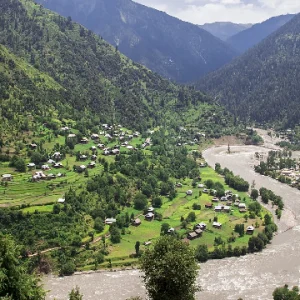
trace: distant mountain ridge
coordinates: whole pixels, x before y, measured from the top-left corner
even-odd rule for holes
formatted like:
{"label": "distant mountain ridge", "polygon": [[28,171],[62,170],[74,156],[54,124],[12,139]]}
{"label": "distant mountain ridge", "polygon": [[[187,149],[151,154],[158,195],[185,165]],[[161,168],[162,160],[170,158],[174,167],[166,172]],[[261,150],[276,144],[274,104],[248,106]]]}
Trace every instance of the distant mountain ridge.
{"label": "distant mountain ridge", "polygon": [[300,13],[290,21],[250,50],[219,70],[210,74],[204,78],[198,83],[197,87],[208,92],[216,98],[238,117],[242,118],[245,121],[255,121],[261,123],[266,123],[273,124],[285,127],[292,127],[300,123],[300,42]]}
{"label": "distant mountain ridge", "polygon": [[180,82],[191,82],[231,61],[237,54],[235,50],[206,31],[195,25],[185,22],[159,11],[134,2],[129,0],[37,0],[45,7],[55,11],[64,16],[71,16],[74,21],[78,22],[102,37],[107,41],[118,48],[121,52],[133,60],[144,65],[153,71],[158,73],[166,78]]}
{"label": "distant mountain ridge", "polygon": [[288,14],[286,15],[282,15],[271,18],[261,23],[256,24],[251,27],[236,34],[227,39],[227,43],[229,44],[240,53],[243,53],[260,42],[265,38],[277,30],[282,26],[291,20],[295,15],[293,14]]}
{"label": "distant mountain ridge", "polygon": [[249,28],[254,24],[240,24],[229,22],[215,22],[213,23],[206,23],[203,25],[199,25],[199,27],[207,31],[224,41],[240,32]]}

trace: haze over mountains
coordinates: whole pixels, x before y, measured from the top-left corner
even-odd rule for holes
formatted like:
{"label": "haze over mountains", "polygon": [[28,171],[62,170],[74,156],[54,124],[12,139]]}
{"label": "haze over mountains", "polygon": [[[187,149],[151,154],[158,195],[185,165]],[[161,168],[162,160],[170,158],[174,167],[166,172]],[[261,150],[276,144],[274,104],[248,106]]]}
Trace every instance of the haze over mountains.
{"label": "haze over mountains", "polygon": [[243,53],[260,42],[265,38],[277,30],[282,26],[292,19],[296,15],[290,14],[282,15],[271,18],[261,23],[256,24],[247,29],[244,30],[230,37],[225,41],[229,44],[240,53]]}
{"label": "haze over mountains", "polygon": [[300,14],[297,14],[294,18],[256,46],[229,64],[219,70],[208,75],[199,82],[198,88],[208,92],[213,95],[230,110],[246,121],[250,119],[262,123],[271,123],[280,124],[286,127],[298,124],[300,120],[300,107],[299,103],[300,87],[299,83],[300,79]]}
{"label": "haze over mountains", "polygon": [[238,24],[230,22],[216,22],[212,23],[207,23],[203,25],[198,26],[202,28],[224,41],[240,32],[241,32],[251,27],[254,24]]}
{"label": "haze over mountains", "polygon": [[177,19],[157,10],[138,4],[130,0],[37,0],[44,6],[65,16],[71,16],[74,21],[78,22],[102,37],[114,46],[117,45],[119,50],[131,59],[144,65],[153,71],[158,73],[167,78],[181,82],[190,82],[196,80],[209,72],[217,69],[232,60],[237,54],[235,50],[206,31],[195,25]]}

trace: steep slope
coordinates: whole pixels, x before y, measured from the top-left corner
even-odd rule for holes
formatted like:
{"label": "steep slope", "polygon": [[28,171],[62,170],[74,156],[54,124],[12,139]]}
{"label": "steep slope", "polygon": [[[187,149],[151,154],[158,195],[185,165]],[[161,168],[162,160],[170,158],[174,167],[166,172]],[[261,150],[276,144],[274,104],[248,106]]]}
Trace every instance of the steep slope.
{"label": "steep slope", "polygon": [[251,119],[261,123],[269,123],[278,124],[284,126],[293,126],[300,122],[300,84],[300,13],[289,22],[269,37],[237,59],[230,64],[200,80],[198,88],[208,91],[229,108],[233,112],[245,120]]}
{"label": "steep slope", "polygon": [[75,20],[102,37],[110,43],[115,46],[124,54],[133,60],[142,64],[154,71],[169,79],[181,82],[187,82],[195,80],[207,73],[220,67],[230,61],[236,56],[236,52],[229,46],[202,29],[195,25],[187,23],[156,10],[128,0],[37,0],[44,5],[44,6],[65,16],[70,16]]}
{"label": "steep slope", "polygon": [[53,114],[69,115],[71,110],[69,106],[64,104],[65,96],[64,88],[47,75],[42,73],[21,59],[17,58],[13,55],[4,47],[0,44],[0,120],[0,136],[5,136],[8,132],[11,136],[13,132],[17,133],[23,130],[28,130],[30,122],[34,119],[38,119],[41,121],[47,121],[49,116]]}
{"label": "steep slope", "polygon": [[72,107],[71,111],[61,110],[53,117],[53,122],[67,118],[77,121],[77,128],[84,132],[99,126],[100,122],[112,124],[118,122],[125,126],[143,131],[149,128],[164,124],[173,123],[179,126],[187,123],[187,114],[190,121],[195,120],[203,125],[201,114],[204,113],[214,117],[204,117],[210,122],[206,126],[214,129],[213,134],[220,134],[227,127],[229,115],[226,119],[222,109],[213,104],[210,98],[189,87],[182,87],[172,83],[138,64],[134,63],[99,37],[81,26],[46,9],[30,0],[1,0],[0,5],[0,44],[4,45],[13,53],[31,64],[39,71],[47,74],[63,88],[63,101],[51,99],[49,103],[53,104],[56,100],[62,107]]}
{"label": "steep slope", "polygon": [[240,53],[243,53],[252,47],[260,42],[265,38],[274,32],[282,26],[291,20],[295,15],[291,14],[286,14],[288,15],[283,15],[271,18],[261,23],[253,25],[253,26],[234,35],[227,39],[227,43],[228,43]]}
{"label": "steep slope", "polygon": [[206,23],[203,25],[199,25],[199,27],[207,31],[224,41],[240,32],[245,30],[251,27],[254,24],[238,24],[230,22],[215,22],[213,23]]}

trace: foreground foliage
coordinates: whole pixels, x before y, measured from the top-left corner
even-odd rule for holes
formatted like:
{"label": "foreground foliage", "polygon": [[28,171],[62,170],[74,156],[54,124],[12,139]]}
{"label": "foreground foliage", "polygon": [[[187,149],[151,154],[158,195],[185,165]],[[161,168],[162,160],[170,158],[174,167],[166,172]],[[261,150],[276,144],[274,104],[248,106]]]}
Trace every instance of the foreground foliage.
{"label": "foreground foliage", "polygon": [[141,259],[141,268],[145,273],[144,280],[149,297],[153,300],[168,300],[172,299],[176,300],[180,300],[184,299],[191,300],[195,299],[195,293],[197,289],[195,282],[198,268],[194,258],[194,254],[187,244],[172,237],[165,236],[158,239],[153,248],[146,251]]}
{"label": "foreground foliage", "polygon": [[44,291],[40,285],[39,279],[33,275],[28,275],[26,268],[22,263],[20,259],[20,248],[16,245],[11,236],[5,235],[0,234],[0,298],[8,300],[40,300],[44,299],[45,295]]}

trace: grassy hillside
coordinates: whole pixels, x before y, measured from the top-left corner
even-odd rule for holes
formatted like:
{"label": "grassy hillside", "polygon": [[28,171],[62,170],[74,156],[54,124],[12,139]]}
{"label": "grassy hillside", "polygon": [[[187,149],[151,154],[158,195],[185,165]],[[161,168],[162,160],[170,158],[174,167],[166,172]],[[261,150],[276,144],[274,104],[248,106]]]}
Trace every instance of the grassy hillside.
{"label": "grassy hillside", "polygon": [[198,83],[198,88],[208,92],[214,96],[232,112],[241,118],[245,121],[255,121],[262,124],[266,123],[276,125],[283,127],[292,127],[300,123],[299,112],[299,100],[300,86],[298,83],[300,79],[299,61],[300,55],[300,15],[296,15],[292,20],[282,27],[275,33],[225,67],[209,75]]}

